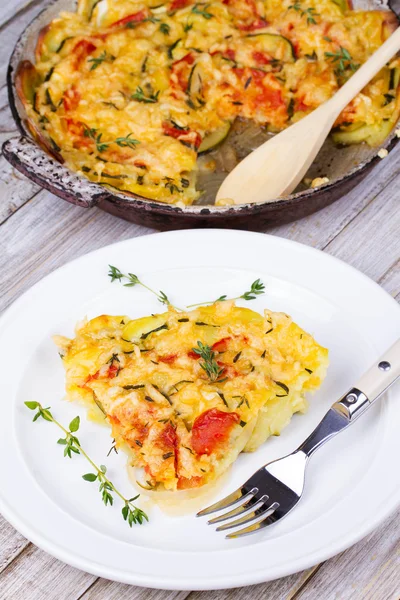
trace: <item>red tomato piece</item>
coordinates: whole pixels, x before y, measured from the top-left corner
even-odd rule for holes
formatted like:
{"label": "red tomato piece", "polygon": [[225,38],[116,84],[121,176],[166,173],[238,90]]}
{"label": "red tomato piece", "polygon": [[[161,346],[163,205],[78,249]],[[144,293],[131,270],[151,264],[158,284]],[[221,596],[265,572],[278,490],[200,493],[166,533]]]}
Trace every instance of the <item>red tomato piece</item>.
{"label": "red tomato piece", "polygon": [[252,54],[253,59],[257,62],[255,63],[262,65],[266,65],[270,63],[271,61],[270,57],[264,53],[259,51],[254,51]]}
{"label": "red tomato piece", "polygon": [[266,27],[268,24],[266,20],[260,17],[257,17],[252,23],[245,25],[238,25],[238,29],[242,30],[243,31],[252,31]]}
{"label": "red tomato piece", "polygon": [[63,100],[63,104],[65,111],[75,110],[78,106],[80,101],[81,95],[73,85],[72,87],[66,90],[64,94]]}
{"label": "red tomato piece", "polygon": [[79,69],[83,62],[97,47],[91,42],[87,40],[80,40],[74,47],[72,51],[74,63],[74,67],[77,71]]}
{"label": "red tomato piece", "polygon": [[142,9],[144,10],[142,10],[138,12],[127,16],[117,21],[110,25],[111,28],[117,27],[126,26],[130,23],[135,23],[144,21],[149,15],[149,11]]}
{"label": "red tomato piece", "polygon": [[187,6],[189,2],[189,0],[173,0],[170,7],[170,10],[173,11],[183,8]]}
{"label": "red tomato piece", "polygon": [[186,129],[180,129],[173,126],[167,122],[163,122],[163,131],[165,135],[172,137],[190,146],[192,146],[196,149],[200,146],[202,139],[199,133]]}
{"label": "red tomato piece", "polygon": [[160,434],[159,439],[163,446],[169,449],[173,449],[175,451],[177,440],[177,436],[175,428],[169,422]]}
{"label": "red tomato piece", "polygon": [[108,372],[108,376],[109,378],[113,378],[117,376],[119,371],[119,367],[116,365],[112,364],[109,368]]}
{"label": "red tomato piece", "polygon": [[236,413],[230,413],[221,411],[215,408],[206,411],[201,414],[195,419],[192,430],[192,447],[197,454],[212,454],[218,446],[224,444],[228,439],[233,427],[240,422],[240,416]]}
{"label": "red tomato piece", "polygon": [[225,337],[227,338],[222,338],[222,339],[213,344],[212,349],[213,351],[218,352],[224,352],[226,351],[228,346],[228,342],[233,338],[229,337]]}
{"label": "red tomato piece", "polygon": [[170,355],[159,357],[158,356],[158,361],[161,362],[168,364],[173,363],[177,357],[179,355],[175,354],[172,354],[174,355]]}
{"label": "red tomato piece", "polygon": [[189,358],[191,358],[195,360],[199,360],[201,356],[192,350],[190,350],[187,354]]}

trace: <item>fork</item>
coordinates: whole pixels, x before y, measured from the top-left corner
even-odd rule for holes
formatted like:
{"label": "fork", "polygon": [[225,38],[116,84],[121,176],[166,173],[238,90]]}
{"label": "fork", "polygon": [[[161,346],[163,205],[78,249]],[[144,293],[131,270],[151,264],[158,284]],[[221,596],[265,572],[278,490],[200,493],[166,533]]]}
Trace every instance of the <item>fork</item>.
{"label": "fork", "polygon": [[210,525],[224,523],[217,527],[217,531],[224,531],[238,527],[247,526],[226,535],[230,539],[252,534],[275,523],[287,515],[298,504],[303,492],[306,467],[309,459],[318,448],[350,425],[360,416],[400,377],[400,338],[361,378],[341,399],[334,403],[318,425],[305,441],[292,453],[263,466],[240,487],[223,499],[200,511],[197,515],[199,517],[231,509],[207,521]]}

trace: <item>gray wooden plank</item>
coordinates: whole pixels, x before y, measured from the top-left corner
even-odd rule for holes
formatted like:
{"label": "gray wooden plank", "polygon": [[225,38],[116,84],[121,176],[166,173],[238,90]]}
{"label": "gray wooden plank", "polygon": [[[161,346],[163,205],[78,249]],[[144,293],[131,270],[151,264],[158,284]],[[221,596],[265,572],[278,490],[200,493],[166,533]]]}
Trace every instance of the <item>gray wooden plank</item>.
{"label": "gray wooden plank", "polygon": [[150,233],[151,230],[108,215],[97,209],[83,209],[60,200],[48,192],[42,191],[29,202],[29,206],[25,206],[17,212],[1,226],[0,251],[4,264],[2,275],[2,296],[0,300],[1,311],[25,290],[45,275],[66,262],[90,251],[116,241]]}
{"label": "gray wooden plank", "polygon": [[[0,515],[0,573],[28,546],[29,542],[19,533]],[[1,589],[1,578],[0,580],[0,591]]]}
{"label": "gray wooden plank", "polygon": [[358,215],[356,219],[351,222],[325,247],[325,251],[345,261],[377,281],[389,270],[396,269],[395,265],[399,257],[399,242],[400,218],[398,185],[393,177],[391,183],[385,187],[376,197],[374,201],[368,204]]}
{"label": "gray wooden plank", "polygon": [[117,583],[103,579],[98,579],[95,583],[76,600],[183,600],[188,596],[190,592],[169,591],[141,588]]}
{"label": "gray wooden plank", "polygon": [[[299,591],[304,588],[313,577],[320,567],[319,565],[305,571],[283,578],[262,584],[246,587],[223,590],[212,591],[212,600],[247,600],[251,597],[251,600],[290,600],[295,598]],[[192,592],[187,600],[204,600],[209,596],[210,592]],[[321,597],[319,600],[326,600]]]}
{"label": "gray wooden plank", "polygon": [[384,289],[396,299],[400,300],[400,258],[393,265],[385,274],[380,280],[379,283]]}
{"label": "gray wooden plank", "polygon": [[359,543],[328,561],[320,568],[313,578],[311,584],[302,589],[295,600],[398,600],[400,596],[400,511],[398,511],[375,532]]}
{"label": "gray wooden plank", "polygon": [[2,200],[0,203],[0,224],[8,218],[35,195],[39,192],[41,188],[29,180],[17,171],[5,160],[3,156],[0,156],[0,197]]}
{"label": "gray wooden plank", "polygon": [[80,596],[97,578],[73,568],[57,560],[33,545],[29,545],[23,552],[16,557],[0,576],[0,600],[69,600]]}
{"label": "gray wooden plank", "polygon": [[44,4],[43,0],[12,0],[11,2],[3,3],[0,7],[0,31],[10,22],[17,19],[22,17],[23,13],[30,9],[33,5],[37,5]]}

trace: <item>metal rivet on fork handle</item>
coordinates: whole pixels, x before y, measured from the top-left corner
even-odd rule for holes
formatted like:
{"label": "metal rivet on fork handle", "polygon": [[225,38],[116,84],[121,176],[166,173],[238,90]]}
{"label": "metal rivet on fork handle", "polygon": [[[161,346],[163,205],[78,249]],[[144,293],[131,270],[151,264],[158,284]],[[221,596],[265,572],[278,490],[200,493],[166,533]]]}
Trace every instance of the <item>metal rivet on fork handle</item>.
{"label": "metal rivet on fork handle", "polygon": [[382,361],[378,364],[378,368],[383,371],[389,371],[391,368],[391,364],[387,361]]}
{"label": "metal rivet on fork handle", "polygon": [[346,398],[347,401],[352,404],[356,402],[357,402],[358,398],[356,394],[352,393],[351,393],[347,395]]}

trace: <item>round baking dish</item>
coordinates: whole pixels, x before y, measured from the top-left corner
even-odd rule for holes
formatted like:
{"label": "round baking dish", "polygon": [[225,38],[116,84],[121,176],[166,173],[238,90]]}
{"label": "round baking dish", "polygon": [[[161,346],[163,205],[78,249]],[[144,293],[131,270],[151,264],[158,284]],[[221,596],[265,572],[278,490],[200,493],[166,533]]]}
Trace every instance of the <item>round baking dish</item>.
{"label": "round baking dish", "polygon": [[[40,30],[62,10],[74,10],[74,0],[53,0],[28,26],[18,40],[11,56],[8,71],[8,91],[11,110],[22,136],[5,141],[3,148],[4,157],[17,169],[33,181],[68,202],[87,208],[95,206],[121,218],[143,225],[163,230],[177,228],[210,227],[242,228],[256,230],[274,224],[291,221],[308,215],[330,204],[345,194],[361,181],[379,159],[377,155],[380,148],[370,148],[364,144],[338,148],[328,139],[306,177],[312,179],[320,176],[329,178],[329,183],[317,188],[298,191],[282,199],[258,204],[247,204],[243,197],[243,204],[234,206],[194,205],[182,208],[175,205],[145,199],[141,197],[112,191],[71,171],[45,152],[32,137],[25,124],[26,115],[15,89],[15,76],[18,65],[24,60],[33,60],[35,44]],[[389,2],[378,0],[356,0],[352,3],[356,9],[392,9],[398,16],[400,12],[400,0]],[[399,140],[393,130],[382,146],[389,150]]]}

